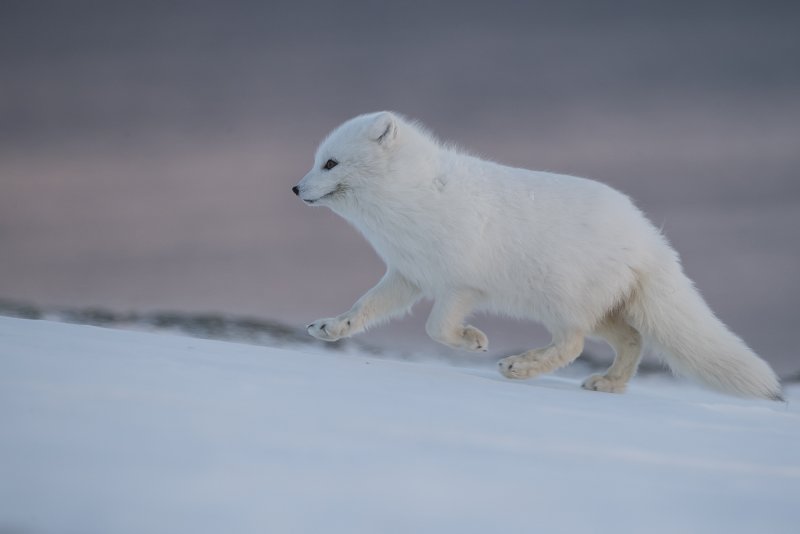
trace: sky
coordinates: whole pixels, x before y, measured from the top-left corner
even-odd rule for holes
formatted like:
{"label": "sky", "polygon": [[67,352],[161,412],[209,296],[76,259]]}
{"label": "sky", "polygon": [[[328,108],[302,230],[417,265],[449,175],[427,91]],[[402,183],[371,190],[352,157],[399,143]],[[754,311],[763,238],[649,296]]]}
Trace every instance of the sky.
{"label": "sky", "polygon": [[[790,2],[441,2],[123,2],[3,2],[0,6],[0,283],[0,296],[46,306],[98,306],[122,311],[168,309],[254,315],[299,325],[344,311],[383,274],[384,266],[357,232],[327,210],[303,206],[289,190],[308,171],[316,145],[335,125],[357,114],[389,108],[421,121],[442,138],[504,164],[595,178],[629,194],[669,238],[682,257],[687,272],[720,317],[783,374],[800,370],[795,334],[800,270],[800,99],[800,8]],[[496,355],[543,343],[545,332],[531,325],[478,316],[473,322],[487,332]],[[411,318],[369,333],[367,338],[404,347],[434,347],[424,335],[425,304]]]}

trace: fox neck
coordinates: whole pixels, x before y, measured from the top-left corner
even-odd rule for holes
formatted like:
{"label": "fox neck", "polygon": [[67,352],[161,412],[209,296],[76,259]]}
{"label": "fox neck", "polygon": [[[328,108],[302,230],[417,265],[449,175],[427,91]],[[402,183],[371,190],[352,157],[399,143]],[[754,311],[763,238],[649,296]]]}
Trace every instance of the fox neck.
{"label": "fox neck", "polygon": [[435,231],[437,225],[431,220],[440,212],[441,192],[437,186],[437,178],[441,173],[441,166],[435,153],[421,159],[418,153],[413,159],[407,158],[393,161],[391,167],[399,170],[377,180],[370,188],[360,188],[341,203],[331,207],[335,212],[347,220],[361,232],[386,263],[397,264],[398,255],[403,255],[415,244],[431,239],[431,230]]}

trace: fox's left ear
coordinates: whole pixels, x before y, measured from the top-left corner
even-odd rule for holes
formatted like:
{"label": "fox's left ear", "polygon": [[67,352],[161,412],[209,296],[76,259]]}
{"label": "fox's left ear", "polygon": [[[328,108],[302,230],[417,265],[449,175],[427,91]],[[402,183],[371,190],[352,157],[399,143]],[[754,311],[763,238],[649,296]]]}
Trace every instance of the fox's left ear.
{"label": "fox's left ear", "polygon": [[369,130],[370,138],[382,145],[387,146],[393,142],[397,133],[397,119],[391,112],[381,112],[374,118]]}

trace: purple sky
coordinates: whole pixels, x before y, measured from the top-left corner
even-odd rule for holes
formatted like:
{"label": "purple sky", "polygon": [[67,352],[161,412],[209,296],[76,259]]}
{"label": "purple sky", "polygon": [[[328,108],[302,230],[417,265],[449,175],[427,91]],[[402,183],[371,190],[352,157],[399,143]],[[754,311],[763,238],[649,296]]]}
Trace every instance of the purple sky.
{"label": "purple sky", "polygon": [[[383,274],[383,266],[359,235],[327,210],[304,207],[289,190],[307,170],[317,143],[334,125],[358,113],[390,108],[423,121],[442,137],[502,163],[593,177],[625,191],[662,227],[683,258],[686,270],[719,315],[782,373],[800,370],[795,332],[800,288],[800,100],[798,10],[791,4],[693,2],[646,10],[641,2],[611,7],[596,3],[516,4],[382,7],[370,4],[229,2],[219,11],[209,4],[93,2],[43,3],[9,2],[0,11],[0,161],[0,296],[51,306],[102,306],[122,310],[172,309],[250,314],[298,323],[342,312]],[[497,355],[544,341],[542,330],[528,325],[479,317]],[[412,318],[369,334],[375,341],[432,348],[422,329],[423,306]]]}

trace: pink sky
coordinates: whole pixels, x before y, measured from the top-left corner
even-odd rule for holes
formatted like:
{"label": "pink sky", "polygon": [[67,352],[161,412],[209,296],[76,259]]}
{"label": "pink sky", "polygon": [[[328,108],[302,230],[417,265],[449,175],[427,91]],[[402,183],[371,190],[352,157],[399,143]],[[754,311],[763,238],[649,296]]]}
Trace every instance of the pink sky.
{"label": "pink sky", "polygon": [[[438,6],[423,17],[411,6],[390,12],[348,4],[359,17],[307,18],[301,4],[231,3],[223,13],[205,5],[186,13],[158,3],[130,11],[111,1],[101,11],[58,7],[37,12],[18,7],[0,22],[4,43],[0,57],[11,66],[0,73],[0,284],[0,296],[50,306],[101,306],[121,310],[166,309],[250,314],[298,324],[343,311],[382,275],[383,266],[359,235],[329,211],[303,206],[289,190],[307,170],[317,143],[337,123],[357,113],[391,108],[423,121],[440,136],[502,163],[598,178],[629,194],[666,233],[682,256],[687,271],[722,319],[783,372],[798,371],[795,325],[800,294],[800,157],[798,147],[800,77],[793,68],[800,50],[793,11],[753,13],[703,2],[664,13],[627,8],[616,13],[575,8],[483,7],[466,2],[457,13]],[[543,342],[540,328],[481,318],[498,353]],[[420,314],[370,335],[377,341],[428,347]]]}

